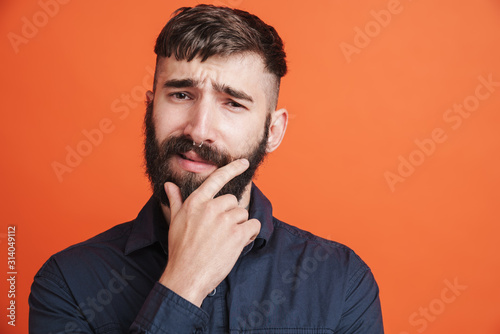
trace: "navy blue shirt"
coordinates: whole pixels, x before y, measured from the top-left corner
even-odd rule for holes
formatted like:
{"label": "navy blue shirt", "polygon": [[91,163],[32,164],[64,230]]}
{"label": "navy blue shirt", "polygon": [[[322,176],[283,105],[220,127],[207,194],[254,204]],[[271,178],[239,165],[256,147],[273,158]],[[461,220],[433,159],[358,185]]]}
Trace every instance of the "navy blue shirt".
{"label": "navy blue shirt", "polygon": [[167,247],[168,228],[157,200],[152,197],[143,208],[135,220],[116,226],[93,238],[53,255],[36,274],[29,299],[30,311],[29,332],[33,334],[90,333],[231,333],[261,334],[266,333],[294,334],[305,333],[359,333],[376,334],[383,333],[383,329],[378,287],[368,266],[349,248],[338,243],[320,238],[302,230],[284,223],[273,217],[271,204],[258,188],[253,185],[250,206],[250,217],[261,221],[261,230],[254,242],[245,248],[230,273],[216,289],[204,299],[200,309],[158,282],[168,260]]}

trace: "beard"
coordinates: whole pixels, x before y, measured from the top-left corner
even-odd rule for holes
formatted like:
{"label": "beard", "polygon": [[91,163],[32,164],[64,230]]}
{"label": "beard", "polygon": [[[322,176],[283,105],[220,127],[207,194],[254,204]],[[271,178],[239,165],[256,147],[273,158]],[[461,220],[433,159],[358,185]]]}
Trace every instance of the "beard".
{"label": "beard", "polygon": [[232,179],[217,193],[215,197],[227,194],[232,194],[240,201],[247,186],[251,181],[257,169],[263,161],[266,155],[267,142],[269,134],[270,114],[267,115],[263,136],[257,144],[245,154],[235,157],[225,151],[208,144],[201,147],[193,145],[193,141],[185,136],[171,137],[167,138],[160,143],[156,140],[156,133],[153,118],[153,101],[147,103],[145,118],[145,143],[144,152],[146,167],[146,173],[150,181],[154,196],[163,204],[169,206],[169,201],[164,188],[165,182],[171,182],[177,185],[180,189],[183,201],[204,182],[208,176],[201,176],[191,172],[178,173],[174,172],[170,165],[172,158],[190,151],[194,152],[201,158],[219,168],[239,158],[247,158],[250,164],[247,170]]}

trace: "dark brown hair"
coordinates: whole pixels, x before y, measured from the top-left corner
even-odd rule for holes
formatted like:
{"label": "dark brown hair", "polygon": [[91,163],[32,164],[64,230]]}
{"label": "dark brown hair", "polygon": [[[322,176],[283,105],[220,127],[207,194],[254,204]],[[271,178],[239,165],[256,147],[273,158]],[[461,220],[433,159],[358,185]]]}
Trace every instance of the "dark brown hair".
{"label": "dark brown hair", "polygon": [[172,17],[162,30],[157,39],[154,51],[158,57],[168,57],[173,56],[178,60],[185,60],[190,61],[196,57],[200,57],[202,62],[214,55],[228,56],[236,53],[253,52],[262,57],[266,70],[275,75],[278,89],[281,77],[285,75],[287,71],[286,56],[281,38],[273,27],[265,23],[256,16],[241,10],[209,5],[198,5],[194,7],[183,7],[174,12]]}

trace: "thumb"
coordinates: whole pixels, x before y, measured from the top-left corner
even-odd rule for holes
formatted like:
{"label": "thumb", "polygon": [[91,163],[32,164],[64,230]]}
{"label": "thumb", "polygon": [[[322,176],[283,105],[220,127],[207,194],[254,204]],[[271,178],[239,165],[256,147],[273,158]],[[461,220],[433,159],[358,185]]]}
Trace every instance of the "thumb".
{"label": "thumb", "polygon": [[170,203],[170,206],[171,216],[175,216],[180,209],[182,205],[182,196],[179,187],[175,184],[171,182],[165,182],[164,187],[165,191]]}

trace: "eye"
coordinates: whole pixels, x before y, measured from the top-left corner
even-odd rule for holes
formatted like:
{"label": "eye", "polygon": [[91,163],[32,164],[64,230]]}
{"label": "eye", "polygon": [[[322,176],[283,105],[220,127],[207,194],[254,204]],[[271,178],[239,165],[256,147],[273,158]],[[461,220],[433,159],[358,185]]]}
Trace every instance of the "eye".
{"label": "eye", "polygon": [[187,94],[183,92],[175,92],[168,95],[171,96],[175,98],[176,99],[180,100],[184,100],[189,99],[189,98],[188,94]]}
{"label": "eye", "polygon": [[228,105],[232,108],[238,108],[236,109],[242,108],[246,109],[246,107],[234,101],[230,100],[231,101],[228,101],[227,105]]}

